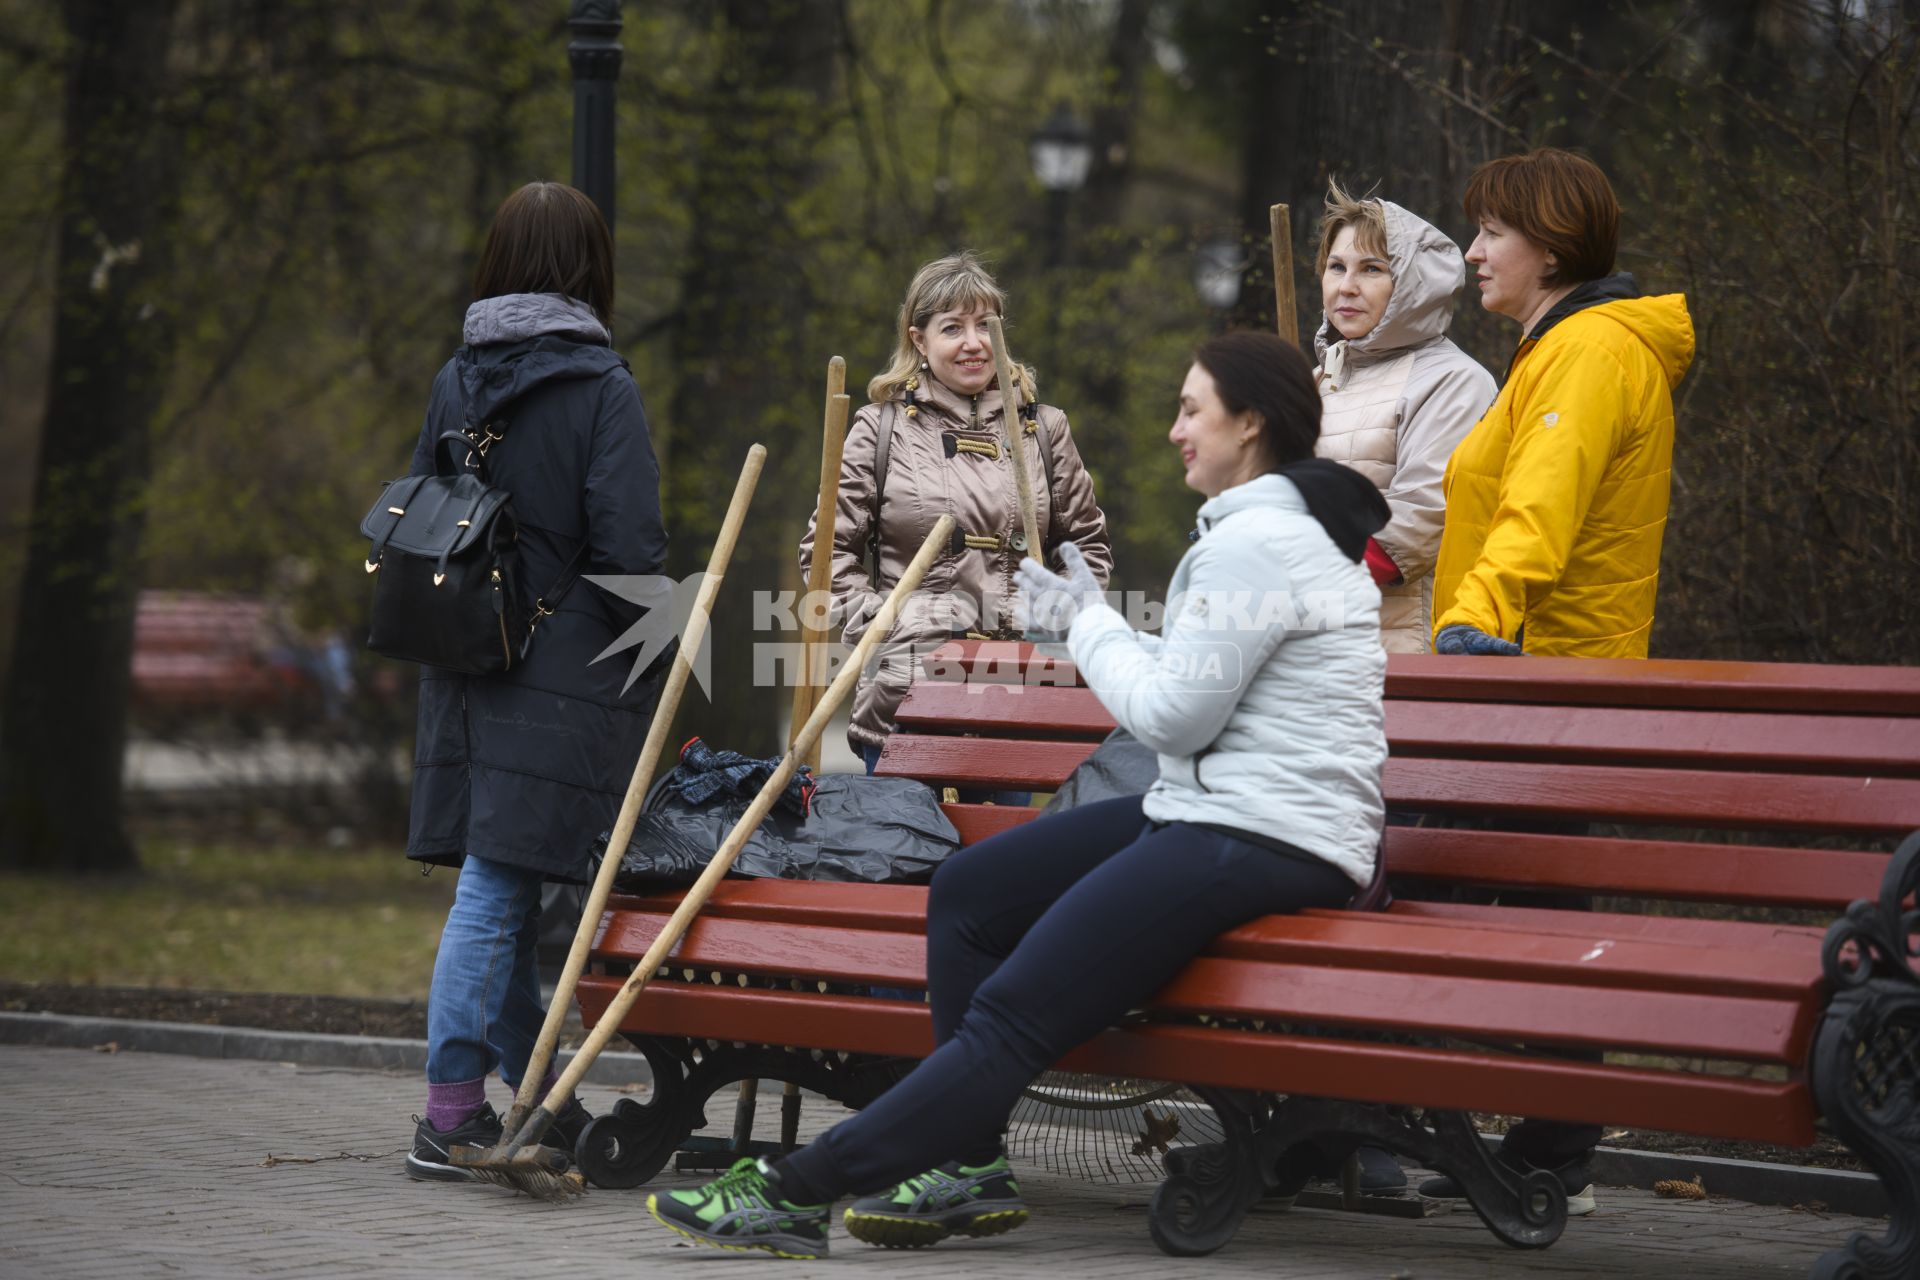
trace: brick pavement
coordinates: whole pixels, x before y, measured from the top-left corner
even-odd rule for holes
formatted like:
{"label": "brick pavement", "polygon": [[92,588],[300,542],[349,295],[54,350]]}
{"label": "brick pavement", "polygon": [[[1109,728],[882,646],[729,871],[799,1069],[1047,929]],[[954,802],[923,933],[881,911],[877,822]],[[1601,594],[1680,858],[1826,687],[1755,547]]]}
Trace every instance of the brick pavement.
{"label": "brick pavement", "polygon": [[[1641,1191],[1602,1189],[1600,1212],[1572,1222],[1555,1247],[1530,1254],[1499,1245],[1469,1211],[1410,1222],[1303,1210],[1255,1213],[1225,1250],[1203,1260],[1167,1259],[1152,1246],[1144,1225],[1148,1187],[1091,1186],[1044,1174],[1023,1176],[1036,1223],[998,1240],[953,1242],[919,1253],[873,1250],[837,1235],[835,1257],[824,1263],[789,1263],[688,1247],[645,1217],[643,1191],[597,1192],[572,1205],[547,1207],[488,1186],[423,1184],[406,1179],[401,1161],[422,1090],[413,1076],[159,1055],[0,1046],[0,1078],[7,1079],[7,1160],[0,1167],[0,1277],[289,1276],[641,1277],[676,1273],[714,1280],[750,1273],[791,1277],[947,1274],[1136,1280],[1169,1276],[1281,1275],[1306,1280],[1447,1280],[1590,1276],[1706,1280],[1805,1275],[1818,1254],[1880,1223],[1720,1201],[1668,1202]],[[803,1131],[816,1133],[841,1113],[832,1104],[809,1098]],[[333,1156],[342,1151],[379,1158],[262,1166],[266,1156]]]}

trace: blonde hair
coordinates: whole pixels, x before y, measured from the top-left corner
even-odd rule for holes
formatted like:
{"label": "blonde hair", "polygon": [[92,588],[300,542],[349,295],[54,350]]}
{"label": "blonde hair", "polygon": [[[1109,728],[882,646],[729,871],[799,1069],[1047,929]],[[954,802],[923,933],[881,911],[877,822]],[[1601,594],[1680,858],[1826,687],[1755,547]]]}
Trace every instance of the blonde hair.
{"label": "blonde hair", "polygon": [[1340,231],[1350,226],[1354,228],[1356,244],[1362,252],[1385,259],[1389,258],[1384,208],[1378,200],[1351,197],[1336,178],[1329,182],[1324,208],[1315,272],[1316,276],[1324,275],[1332,247]]}
{"label": "blonde hair", "polygon": [[[980,309],[1005,317],[1005,296],[984,265],[972,252],[964,251],[928,262],[919,268],[909,285],[898,316],[896,349],[888,367],[870,381],[866,390],[872,402],[886,402],[919,372],[921,357],[910,336],[909,328],[925,329],[934,317],[945,312]],[[1016,364],[1016,377],[1026,403],[1035,402],[1038,384],[1030,367]]]}

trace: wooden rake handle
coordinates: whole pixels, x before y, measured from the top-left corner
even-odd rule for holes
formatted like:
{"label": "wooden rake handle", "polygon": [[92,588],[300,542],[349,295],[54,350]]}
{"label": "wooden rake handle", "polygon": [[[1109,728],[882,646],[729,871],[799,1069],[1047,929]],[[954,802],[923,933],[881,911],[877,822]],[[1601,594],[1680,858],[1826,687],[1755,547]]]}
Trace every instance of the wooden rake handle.
{"label": "wooden rake handle", "polygon": [[1033,489],[1027,466],[1024,435],[1018,411],[1019,388],[1005,341],[1001,317],[992,314],[986,320],[992,343],[998,378],[1002,393],[1003,424],[1014,471],[1021,522],[1027,545],[1026,554],[1044,564],[1044,551],[1039,538]]}
{"label": "wooden rake handle", "polygon": [[592,1063],[613,1036],[652,976],[658,971],[797,770],[800,756],[822,735],[838,706],[852,691],[875,648],[893,626],[900,609],[942,550],[948,546],[954,524],[952,517],[943,514],[873,620],[856,649],[821,698],[775,770],[648,949],[537,1112],[511,1141],[503,1157],[509,1159],[541,1134],[570,1097]]}
{"label": "wooden rake handle", "polygon": [[[810,715],[820,693],[814,681],[816,661],[829,635],[828,628],[811,625],[812,607],[830,588],[840,474],[851,398],[845,392],[845,361],[836,355],[829,362],[825,408],[820,487],[802,611],[801,669],[795,684],[790,725],[790,742]],[[821,764],[818,743],[802,760],[817,772]]]}
{"label": "wooden rake handle", "polygon": [[690,678],[694,658],[705,639],[709,619],[767,455],[765,447],[755,443],[749,450],[712,552],[683,641],[676,652],[598,872],[582,910],[580,921],[541,1031],[502,1132],[510,1137],[518,1133],[534,1108],[539,1086],[552,1059],[557,1042],[625,851],[665,747],[677,709]]}

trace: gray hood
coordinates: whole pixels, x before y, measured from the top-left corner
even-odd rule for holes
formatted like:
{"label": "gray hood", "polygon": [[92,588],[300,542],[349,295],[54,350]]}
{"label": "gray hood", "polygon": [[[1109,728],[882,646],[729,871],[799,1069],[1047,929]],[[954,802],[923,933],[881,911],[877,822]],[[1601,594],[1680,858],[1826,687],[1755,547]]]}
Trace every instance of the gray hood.
{"label": "gray hood", "polygon": [[[1378,200],[1384,212],[1389,263],[1395,289],[1380,320],[1368,335],[1345,342],[1347,360],[1383,356],[1444,335],[1449,327],[1455,303],[1467,280],[1463,254],[1455,242],[1429,223],[1390,201]],[[1343,341],[1325,314],[1314,340],[1316,359],[1325,367],[1329,349]]]}
{"label": "gray hood", "polygon": [[523,294],[500,295],[475,302],[467,309],[462,338],[469,346],[511,343],[548,335],[565,336],[589,344],[610,345],[611,335],[588,305],[559,293]]}

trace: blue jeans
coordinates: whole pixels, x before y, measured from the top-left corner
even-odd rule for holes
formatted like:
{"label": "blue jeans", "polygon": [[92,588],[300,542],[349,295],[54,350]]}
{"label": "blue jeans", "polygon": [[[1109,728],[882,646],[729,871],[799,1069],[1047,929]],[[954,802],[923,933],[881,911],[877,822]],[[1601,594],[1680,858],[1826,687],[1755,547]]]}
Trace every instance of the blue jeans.
{"label": "blue jeans", "polygon": [[[1031,804],[1032,794],[1025,791],[991,791],[963,788],[956,791],[958,802],[971,804],[986,803],[1015,807],[1026,807]],[[875,772],[883,747],[862,745],[861,750],[867,775],[871,776]]]}
{"label": "blue jeans", "polygon": [[429,1084],[459,1083],[487,1077],[497,1065],[508,1086],[517,1088],[544,1020],[536,957],[542,874],[469,855],[464,861],[436,957],[429,999],[427,1074]]}

